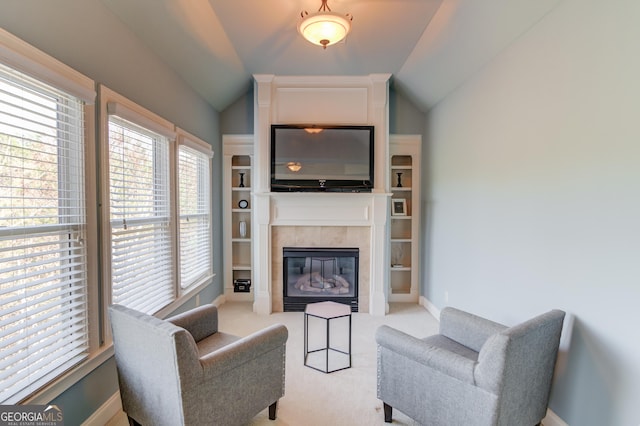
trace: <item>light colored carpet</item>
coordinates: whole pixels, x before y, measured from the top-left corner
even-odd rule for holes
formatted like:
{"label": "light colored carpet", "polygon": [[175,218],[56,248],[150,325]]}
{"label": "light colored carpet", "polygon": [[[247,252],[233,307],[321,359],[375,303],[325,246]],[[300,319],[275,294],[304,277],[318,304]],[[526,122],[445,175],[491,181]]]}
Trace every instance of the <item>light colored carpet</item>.
{"label": "light colored carpet", "polygon": [[[352,314],[352,368],[326,374],[304,366],[304,316],[302,312],[261,315],[254,314],[250,303],[226,303],[219,307],[219,327],[221,331],[244,336],[272,324],[281,323],[288,327],[289,337],[287,342],[285,396],[279,401],[276,421],[269,421],[266,408],[248,424],[252,426],[365,426],[385,425],[382,404],[376,397],[376,346],[374,337],[376,329],[384,323],[417,337],[423,337],[437,333],[438,321],[422,307],[416,304],[395,303],[391,305],[389,315],[379,317],[358,313]],[[345,334],[348,329],[347,323],[332,319],[331,340],[339,345],[345,342]],[[310,345],[317,342],[321,344],[324,331],[322,322],[310,322]],[[393,425],[414,425],[418,424],[397,410],[393,410]],[[128,424],[124,413],[120,413],[109,422],[107,426],[124,426]]]}
{"label": "light colored carpet", "polygon": [[[249,303],[226,303],[219,308],[220,330],[243,336],[274,323],[283,323],[289,329],[289,338],[287,342],[285,396],[279,401],[276,421],[269,421],[266,409],[253,419],[250,426],[323,426],[327,425],[344,426],[358,426],[385,425],[381,402],[376,397],[376,346],[374,336],[379,325],[386,324],[418,337],[424,337],[437,332],[439,322],[422,307],[416,304],[392,304],[388,315],[381,317],[358,313],[352,314],[352,368],[326,374],[305,366],[303,361],[304,355],[304,313],[276,313],[267,316],[254,314]],[[345,319],[332,320],[331,336],[332,342],[346,342],[344,333],[349,329]],[[310,321],[310,345],[315,342],[323,344],[324,328],[322,320]],[[393,410],[393,425],[415,425],[416,423],[399,411]]]}

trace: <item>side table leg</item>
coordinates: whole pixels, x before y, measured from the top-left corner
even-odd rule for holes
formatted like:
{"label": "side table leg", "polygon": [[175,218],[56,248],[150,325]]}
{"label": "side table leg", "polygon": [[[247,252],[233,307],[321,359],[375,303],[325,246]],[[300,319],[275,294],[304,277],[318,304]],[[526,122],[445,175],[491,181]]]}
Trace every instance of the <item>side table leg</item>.
{"label": "side table leg", "polygon": [[330,331],[329,333],[330,327],[330,320],[326,318],[326,365],[325,372],[329,372],[328,363],[329,365],[329,353],[331,345],[330,344]]}
{"label": "side table leg", "polygon": [[352,365],[352,320],[352,316],[351,314],[348,316],[349,320],[349,335],[348,337],[349,341],[348,345],[349,359],[349,367],[353,366]]}
{"label": "side table leg", "polygon": [[308,316],[305,312],[304,317],[304,356],[303,361],[304,365],[307,365],[308,344]]}

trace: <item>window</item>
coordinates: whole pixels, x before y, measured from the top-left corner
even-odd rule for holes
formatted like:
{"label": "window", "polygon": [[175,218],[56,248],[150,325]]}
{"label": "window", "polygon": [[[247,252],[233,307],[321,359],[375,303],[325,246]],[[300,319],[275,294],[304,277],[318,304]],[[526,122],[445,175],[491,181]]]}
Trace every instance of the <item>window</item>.
{"label": "window", "polygon": [[103,278],[107,303],[121,304],[143,312],[162,316],[172,311],[191,295],[212,281],[211,218],[211,148],[208,144],[106,87],[101,86],[99,92],[101,109],[102,137],[107,143],[101,145],[102,173],[100,184],[102,188],[102,210],[104,238]]}
{"label": "window", "polygon": [[90,349],[87,243],[87,220],[84,181],[85,177],[83,100],[0,63],[0,351],[0,402],[4,404],[16,403],[86,358]]}
{"label": "window", "polygon": [[109,216],[111,240],[111,281],[112,303],[121,304],[146,313],[155,313],[173,301],[175,297],[171,210],[171,199],[169,166],[170,140],[166,136],[121,117],[126,116],[136,117],[132,114],[121,114],[124,109],[115,104],[109,104],[108,132]]}
{"label": "window", "polygon": [[178,170],[178,204],[180,219],[179,231],[180,259],[180,286],[184,289],[211,277],[212,271],[211,226],[211,213],[210,160],[212,153],[209,145],[180,130],[179,135]]}

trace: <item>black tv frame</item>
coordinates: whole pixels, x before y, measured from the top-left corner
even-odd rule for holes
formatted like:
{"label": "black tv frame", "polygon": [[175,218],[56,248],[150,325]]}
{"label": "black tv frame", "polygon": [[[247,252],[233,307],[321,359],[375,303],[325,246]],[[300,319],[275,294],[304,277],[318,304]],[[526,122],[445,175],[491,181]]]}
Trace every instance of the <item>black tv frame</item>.
{"label": "black tv frame", "polygon": [[[371,192],[374,185],[374,177],[375,127],[372,125],[315,125],[293,124],[272,124],[270,133],[271,191],[274,192]],[[337,179],[277,179],[275,175],[276,133],[276,129],[309,129],[307,128],[326,129],[348,129],[369,130],[369,179],[365,180]]]}

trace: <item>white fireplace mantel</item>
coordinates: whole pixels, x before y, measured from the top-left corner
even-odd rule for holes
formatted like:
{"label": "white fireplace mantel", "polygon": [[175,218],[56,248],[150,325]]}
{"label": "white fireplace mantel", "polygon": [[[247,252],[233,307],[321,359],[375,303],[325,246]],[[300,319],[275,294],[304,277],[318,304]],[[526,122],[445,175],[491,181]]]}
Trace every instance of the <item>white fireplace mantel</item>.
{"label": "white fireplace mantel", "polygon": [[[263,194],[270,198],[270,224],[277,226],[302,226],[306,225],[319,226],[373,226],[376,206],[380,203],[385,203],[390,194],[362,193],[314,193],[305,192],[301,193],[273,193]],[[377,221],[384,225],[387,220]]]}
{"label": "white fireplace mantel", "polygon": [[[272,267],[274,263],[271,241],[271,232],[273,226],[321,226],[368,227],[370,238],[368,245],[370,259],[368,312],[373,315],[385,315],[388,310],[386,288],[389,278],[388,228],[390,209],[389,177],[388,88],[389,74],[374,74],[365,76],[330,76],[312,77],[255,75],[255,106],[254,181],[253,203],[254,243],[253,247],[254,285],[254,311],[263,314],[272,313]],[[346,124],[375,126],[375,170],[374,190],[368,193],[270,193],[270,124]]]}

